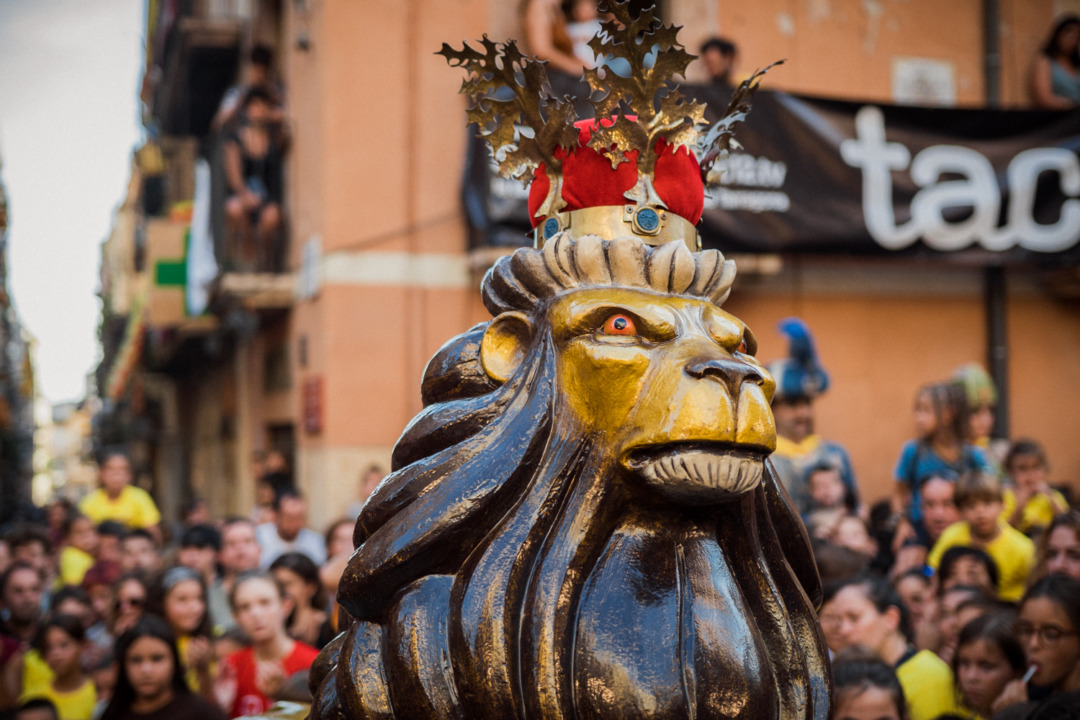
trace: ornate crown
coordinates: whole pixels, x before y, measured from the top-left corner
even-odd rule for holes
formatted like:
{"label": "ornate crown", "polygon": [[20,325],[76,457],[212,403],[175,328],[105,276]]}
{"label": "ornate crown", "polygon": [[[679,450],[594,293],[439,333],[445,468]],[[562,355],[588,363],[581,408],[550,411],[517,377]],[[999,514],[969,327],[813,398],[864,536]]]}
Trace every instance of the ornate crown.
{"label": "ornate crown", "polygon": [[[703,210],[704,176],[733,143],[733,126],[749,113],[750,99],[764,70],[757,71],[737,88],[723,118],[709,127],[704,105],[682,95],[672,81],[695,58],[676,41],[680,27],[662,24],[651,7],[632,19],[628,3],[603,1],[599,9],[612,15],[589,43],[599,66],[584,73],[591,90],[588,100],[600,120],[578,120],[572,98],[553,96],[543,61],[523,55],[513,40],[498,44],[483,36],[480,51],[465,44],[459,52],[445,43],[439,52],[451,65],[465,68],[467,75],[460,90],[470,98],[469,121],[479,127],[479,136],[488,141],[502,175],[530,184],[530,211],[537,247],[562,230],[576,237],[591,233],[607,237],[631,234],[654,246],[681,239],[694,251],[701,248],[696,226]],[[612,70],[612,60],[630,67],[627,77]]]}

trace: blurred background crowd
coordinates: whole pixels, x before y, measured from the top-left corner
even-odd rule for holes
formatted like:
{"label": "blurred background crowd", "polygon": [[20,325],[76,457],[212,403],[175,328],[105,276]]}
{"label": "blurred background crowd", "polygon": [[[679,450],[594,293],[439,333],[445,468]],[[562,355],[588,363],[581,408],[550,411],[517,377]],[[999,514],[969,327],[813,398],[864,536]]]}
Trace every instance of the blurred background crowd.
{"label": "blurred background crowd", "polygon": [[[360,479],[358,499],[347,515],[318,533],[308,527],[306,502],[293,485],[280,457],[269,457],[250,516],[213,518],[203,500],[190,501],[177,525],[165,524],[151,495],[132,485],[131,462],[123,448],[106,448],[100,459],[99,487],[77,505],[58,499],[46,508],[41,522],[19,521],[6,527],[0,538],[0,711],[6,716],[48,710],[61,720],[126,717],[136,699],[172,693],[169,702],[207,702],[214,717],[261,714],[277,699],[307,700],[306,673],[317,653],[337,634],[336,586],[353,547],[352,530],[362,501],[383,476],[374,466]],[[158,685],[139,686],[133,652],[157,642],[175,656],[171,672],[161,672]],[[180,707],[169,706],[167,717],[180,717]]]}
{"label": "blurred background crowd", "polygon": [[1047,454],[1036,439],[991,440],[998,391],[984,369],[975,363],[958,368],[952,377],[923,385],[913,398],[912,439],[899,448],[893,471],[893,495],[869,506],[860,499],[860,488],[843,445],[814,432],[814,401],[829,389],[829,376],[819,361],[810,329],[795,317],[780,323],[790,342],[790,356],[769,365],[778,385],[773,405],[779,438],[773,462],[809,533],[824,586],[824,601],[818,616],[834,663],[836,718],[974,718],[1075,717],[1059,713],[1080,711],[1080,510],[1074,509],[1070,483],[1055,481]]}

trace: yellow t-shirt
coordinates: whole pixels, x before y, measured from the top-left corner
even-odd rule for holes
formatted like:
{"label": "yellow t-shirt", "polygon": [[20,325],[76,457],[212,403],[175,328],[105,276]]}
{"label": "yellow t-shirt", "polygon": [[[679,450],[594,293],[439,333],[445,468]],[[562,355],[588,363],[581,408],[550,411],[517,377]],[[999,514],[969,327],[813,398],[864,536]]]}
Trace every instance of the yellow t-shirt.
{"label": "yellow t-shirt", "polygon": [[97,701],[97,692],[94,684],[90,679],[86,679],[77,689],[66,692],[57,691],[51,683],[23,693],[19,700],[20,704],[34,698],[44,698],[50,700],[56,708],[60,720],[90,720]]}
{"label": "yellow t-shirt", "polygon": [[81,584],[86,573],[96,562],[93,556],[80,549],[68,545],[61,552],[59,560],[60,575],[59,580],[59,585],[66,585],[77,586]]}
{"label": "yellow t-shirt", "polygon": [[895,672],[903,690],[909,710],[910,720],[933,720],[940,715],[961,712],[955,691],[953,673],[949,666],[935,654],[927,649],[918,652],[898,666]]}
{"label": "yellow t-shirt", "polygon": [[32,690],[36,690],[51,685],[55,675],[37,649],[30,649],[23,656],[23,674],[22,695],[26,694]]}
{"label": "yellow t-shirt", "polygon": [[[1019,531],[1029,534],[1035,529],[1044,529],[1049,526],[1056,515],[1055,504],[1059,507],[1068,507],[1068,503],[1062,494],[1056,490],[1050,489],[1053,499],[1041,493],[1033,496],[1024,507],[1020,523],[1017,527]],[[1004,492],[1003,507],[1001,518],[1007,522],[1015,510],[1016,506],[1016,495],[1011,489]]]}
{"label": "yellow t-shirt", "polygon": [[109,520],[117,521],[130,528],[149,528],[161,522],[161,515],[153,500],[146,491],[129,485],[124,488],[115,500],[111,500],[102,488],[98,488],[80,502],[79,510],[96,524]]}
{"label": "yellow t-shirt", "polygon": [[[197,695],[202,695],[206,689],[201,687],[199,680],[199,675],[198,670],[194,667],[189,667],[185,666],[184,671],[185,680],[190,690]],[[193,636],[187,635],[181,635],[177,637],[177,649],[182,663],[186,664],[188,650]],[[218,663],[212,659],[209,669],[209,674],[211,678],[217,678]]]}
{"label": "yellow t-shirt", "polygon": [[[1033,542],[1021,532],[999,519],[1000,534],[986,546],[985,550],[994,560],[998,568],[999,581],[998,596],[1003,600],[1014,602],[1019,600],[1023,595],[1027,578],[1035,562],[1035,547]],[[961,521],[947,527],[928,555],[926,563],[936,570],[945,551],[954,546],[972,546],[970,528],[967,522]]]}

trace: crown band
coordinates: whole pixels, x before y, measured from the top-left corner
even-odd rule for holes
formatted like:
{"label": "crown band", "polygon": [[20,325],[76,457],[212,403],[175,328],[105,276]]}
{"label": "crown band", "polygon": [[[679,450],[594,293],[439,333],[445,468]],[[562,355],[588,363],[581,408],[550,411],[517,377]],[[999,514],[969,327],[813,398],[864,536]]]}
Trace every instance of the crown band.
{"label": "crown band", "polygon": [[682,241],[691,252],[701,251],[701,240],[695,226],[684,218],[666,209],[650,205],[638,205],[629,204],[616,206],[597,206],[548,215],[534,230],[534,246],[541,249],[546,242],[560,232],[569,232],[574,239],[589,234],[609,238],[631,235],[638,237],[647,245],[658,246],[674,241]]}

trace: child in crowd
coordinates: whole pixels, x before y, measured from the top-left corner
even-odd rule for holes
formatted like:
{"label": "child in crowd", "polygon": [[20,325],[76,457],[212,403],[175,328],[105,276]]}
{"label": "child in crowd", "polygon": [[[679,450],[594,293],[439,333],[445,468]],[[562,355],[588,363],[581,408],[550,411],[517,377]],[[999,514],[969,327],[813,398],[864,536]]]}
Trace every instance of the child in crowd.
{"label": "child in crowd", "polygon": [[916,648],[920,650],[927,649],[936,650],[939,642],[939,633],[937,625],[937,601],[932,580],[922,569],[911,569],[898,576],[893,582],[893,586],[907,609],[914,637],[913,641]]}
{"label": "child in crowd", "polygon": [[832,665],[833,687],[833,705],[831,717],[835,720],[909,720],[904,691],[892,668],[879,659],[871,657],[864,658],[855,654],[842,653]]}
{"label": "child in crowd", "polygon": [[165,572],[153,586],[148,596],[147,611],[164,619],[177,640],[177,647],[188,684],[193,691],[207,698],[212,698],[214,673],[211,634],[212,630],[207,609],[206,590],[201,575],[196,571],[183,566],[177,566]]}
{"label": "child in crowd", "polygon": [[1050,487],[1048,481],[1049,465],[1043,448],[1034,440],[1022,439],[1014,442],[1005,458],[1005,470],[1016,488],[1005,492],[1003,516],[1012,526],[1030,536],[1043,531],[1057,516],[1069,511],[1069,504],[1062,494]]}
{"label": "child in crowd", "polygon": [[20,524],[3,536],[10,548],[13,562],[24,562],[34,567],[40,574],[47,588],[52,587],[56,577],[56,568],[53,561],[52,550],[53,546],[48,533],[41,527],[29,524]]}
{"label": "child in crowd", "polygon": [[1028,580],[1030,585],[1049,574],[1061,574],[1080,580],[1080,510],[1073,510],[1054,519],[1039,539],[1036,566]]}
{"label": "child in crowd", "polygon": [[92,520],[85,515],[75,514],[68,519],[64,526],[64,547],[60,554],[59,563],[61,585],[77,586],[81,584],[86,573],[96,562],[95,553],[99,542],[97,530]]}
{"label": "child in crowd", "polygon": [[839,469],[829,462],[819,462],[808,471],[808,487],[811,503],[810,511],[825,509],[841,509],[847,512],[852,512],[855,506],[854,497],[845,485]]}
{"label": "child in crowd", "polygon": [[109,652],[92,663],[83,663],[87,672],[93,683],[97,692],[97,700],[92,717],[98,720],[110,700],[115,689],[117,678],[118,666],[111,647]]}
{"label": "child in crowd", "polygon": [[100,523],[97,528],[99,542],[95,556],[98,564],[107,568],[106,572],[112,572],[118,575],[120,571],[120,562],[121,556],[120,543],[127,530],[121,523],[113,520],[107,520]]}
{"label": "child in crowd", "polygon": [[273,700],[293,677],[308,670],[318,654],[316,649],[291,638],[286,631],[286,621],[294,603],[272,574],[258,571],[242,574],[235,583],[231,597],[234,617],[250,638],[252,645],[223,659],[216,689],[218,703],[234,717],[264,713],[272,704]]}
{"label": "child in crowd", "polygon": [[100,720],[224,720],[221,710],[211,703],[193,694],[188,686],[173,636],[167,624],[158,617],[149,615],[140,619],[118,639],[116,651],[120,666],[115,691]]}
{"label": "child in crowd", "polygon": [[333,638],[334,634],[326,612],[326,599],[319,577],[319,568],[311,559],[302,553],[290,552],[280,556],[270,565],[270,571],[293,602],[293,609],[288,622],[288,632],[291,637],[320,650]]}
{"label": "child in crowd", "polygon": [[966,401],[962,389],[951,383],[941,383],[922,387],[916,395],[914,418],[917,438],[904,444],[894,474],[895,480],[894,501],[895,511],[905,512],[918,537],[926,537],[922,497],[922,485],[930,478],[947,472],[956,476],[975,471],[993,474],[994,468],[982,450],[966,442],[968,431]]}
{"label": "child in crowd", "polygon": [[349,556],[354,551],[353,536],[354,528],[356,523],[354,519],[340,518],[329,525],[325,531],[324,536],[327,552],[327,558],[332,558],[344,555]]}
{"label": "child in crowd", "polygon": [[106,626],[97,616],[89,595],[80,587],[65,586],[50,597],[50,612],[54,615],[70,615],[76,617],[82,624],[86,641],[82,650],[84,667],[97,661],[112,650],[112,640]]}
{"label": "child in crowd", "polygon": [[840,518],[836,525],[832,539],[835,544],[850,549],[870,559],[874,558],[879,550],[877,544],[871,536],[866,523],[858,516],[847,514]]}
{"label": "child in crowd", "polygon": [[1000,464],[1008,449],[1008,440],[991,438],[994,428],[998,397],[997,389],[991,377],[979,363],[968,363],[954,371],[953,381],[964,393],[969,421],[969,441],[984,451],[990,461],[996,466]]}
{"label": "child in crowd", "polygon": [[76,511],[75,505],[68,499],[63,497],[57,497],[47,506],[46,515],[45,531],[52,546],[59,547],[63,542],[65,525],[68,520]]}
{"label": "child in crowd", "polygon": [[134,529],[127,532],[121,540],[120,551],[120,558],[121,568],[123,572],[141,571],[149,577],[161,570],[163,562],[156,538],[146,529]]}
{"label": "child in crowd", "polygon": [[983,550],[968,546],[954,546],[945,551],[941,558],[936,575],[939,592],[943,592],[955,586],[972,586],[982,588],[988,593],[997,596],[999,589],[999,574],[996,562]]}
{"label": "child in crowd", "polygon": [[988,720],[995,712],[994,705],[1008,683],[1022,676],[1026,668],[1023,649],[1011,631],[1016,616],[1010,611],[984,614],[964,625],[959,634],[953,666],[958,692],[964,705],[975,712],[975,719]]}
{"label": "child in crowd", "polygon": [[951,664],[953,660],[960,630],[966,622],[974,618],[971,613],[962,614],[961,608],[973,602],[977,607],[985,607],[994,601],[994,597],[988,594],[986,590],[980,587],[959,585],[940,592],[938,604],[938,619],[939,641],[936,653],[945,662]]}
{"label": "child in crowd", "polygon": [[76,616],[60,614],[42,624],[34,644],[45,660],[52,673],[52,680],[39,686],[25,687],[21,702],[36,697],[43,697],[52,702],[57,710],[60,720],[90,720],[98,696],[93,683],[84,673],[80,662],[84,644],[85,632],[81,621]]}
{"label": "child in crowd", "polygon": [[216,658],[222,659],[234,653],[238,652],[251,645],[250,638],[238,626],[227,630],[214,638],[214,654]]}
{"label": "child in crowd", "polygon": [[1004,499],[1001,485],[996,476],[984,473],[968,473],[961,477],[957,484],[956,499],[963,520],[951,526],[946,530],[928,555],[927,564],[936,569],[945,551],[954,546],[961,545],[982,549],[996,561],[998,569],[998,594],[1003,600],[1016,601],[1022,596],[1028,575],[1034,564],[1034,545],[1030,539],[1000,519]]}

